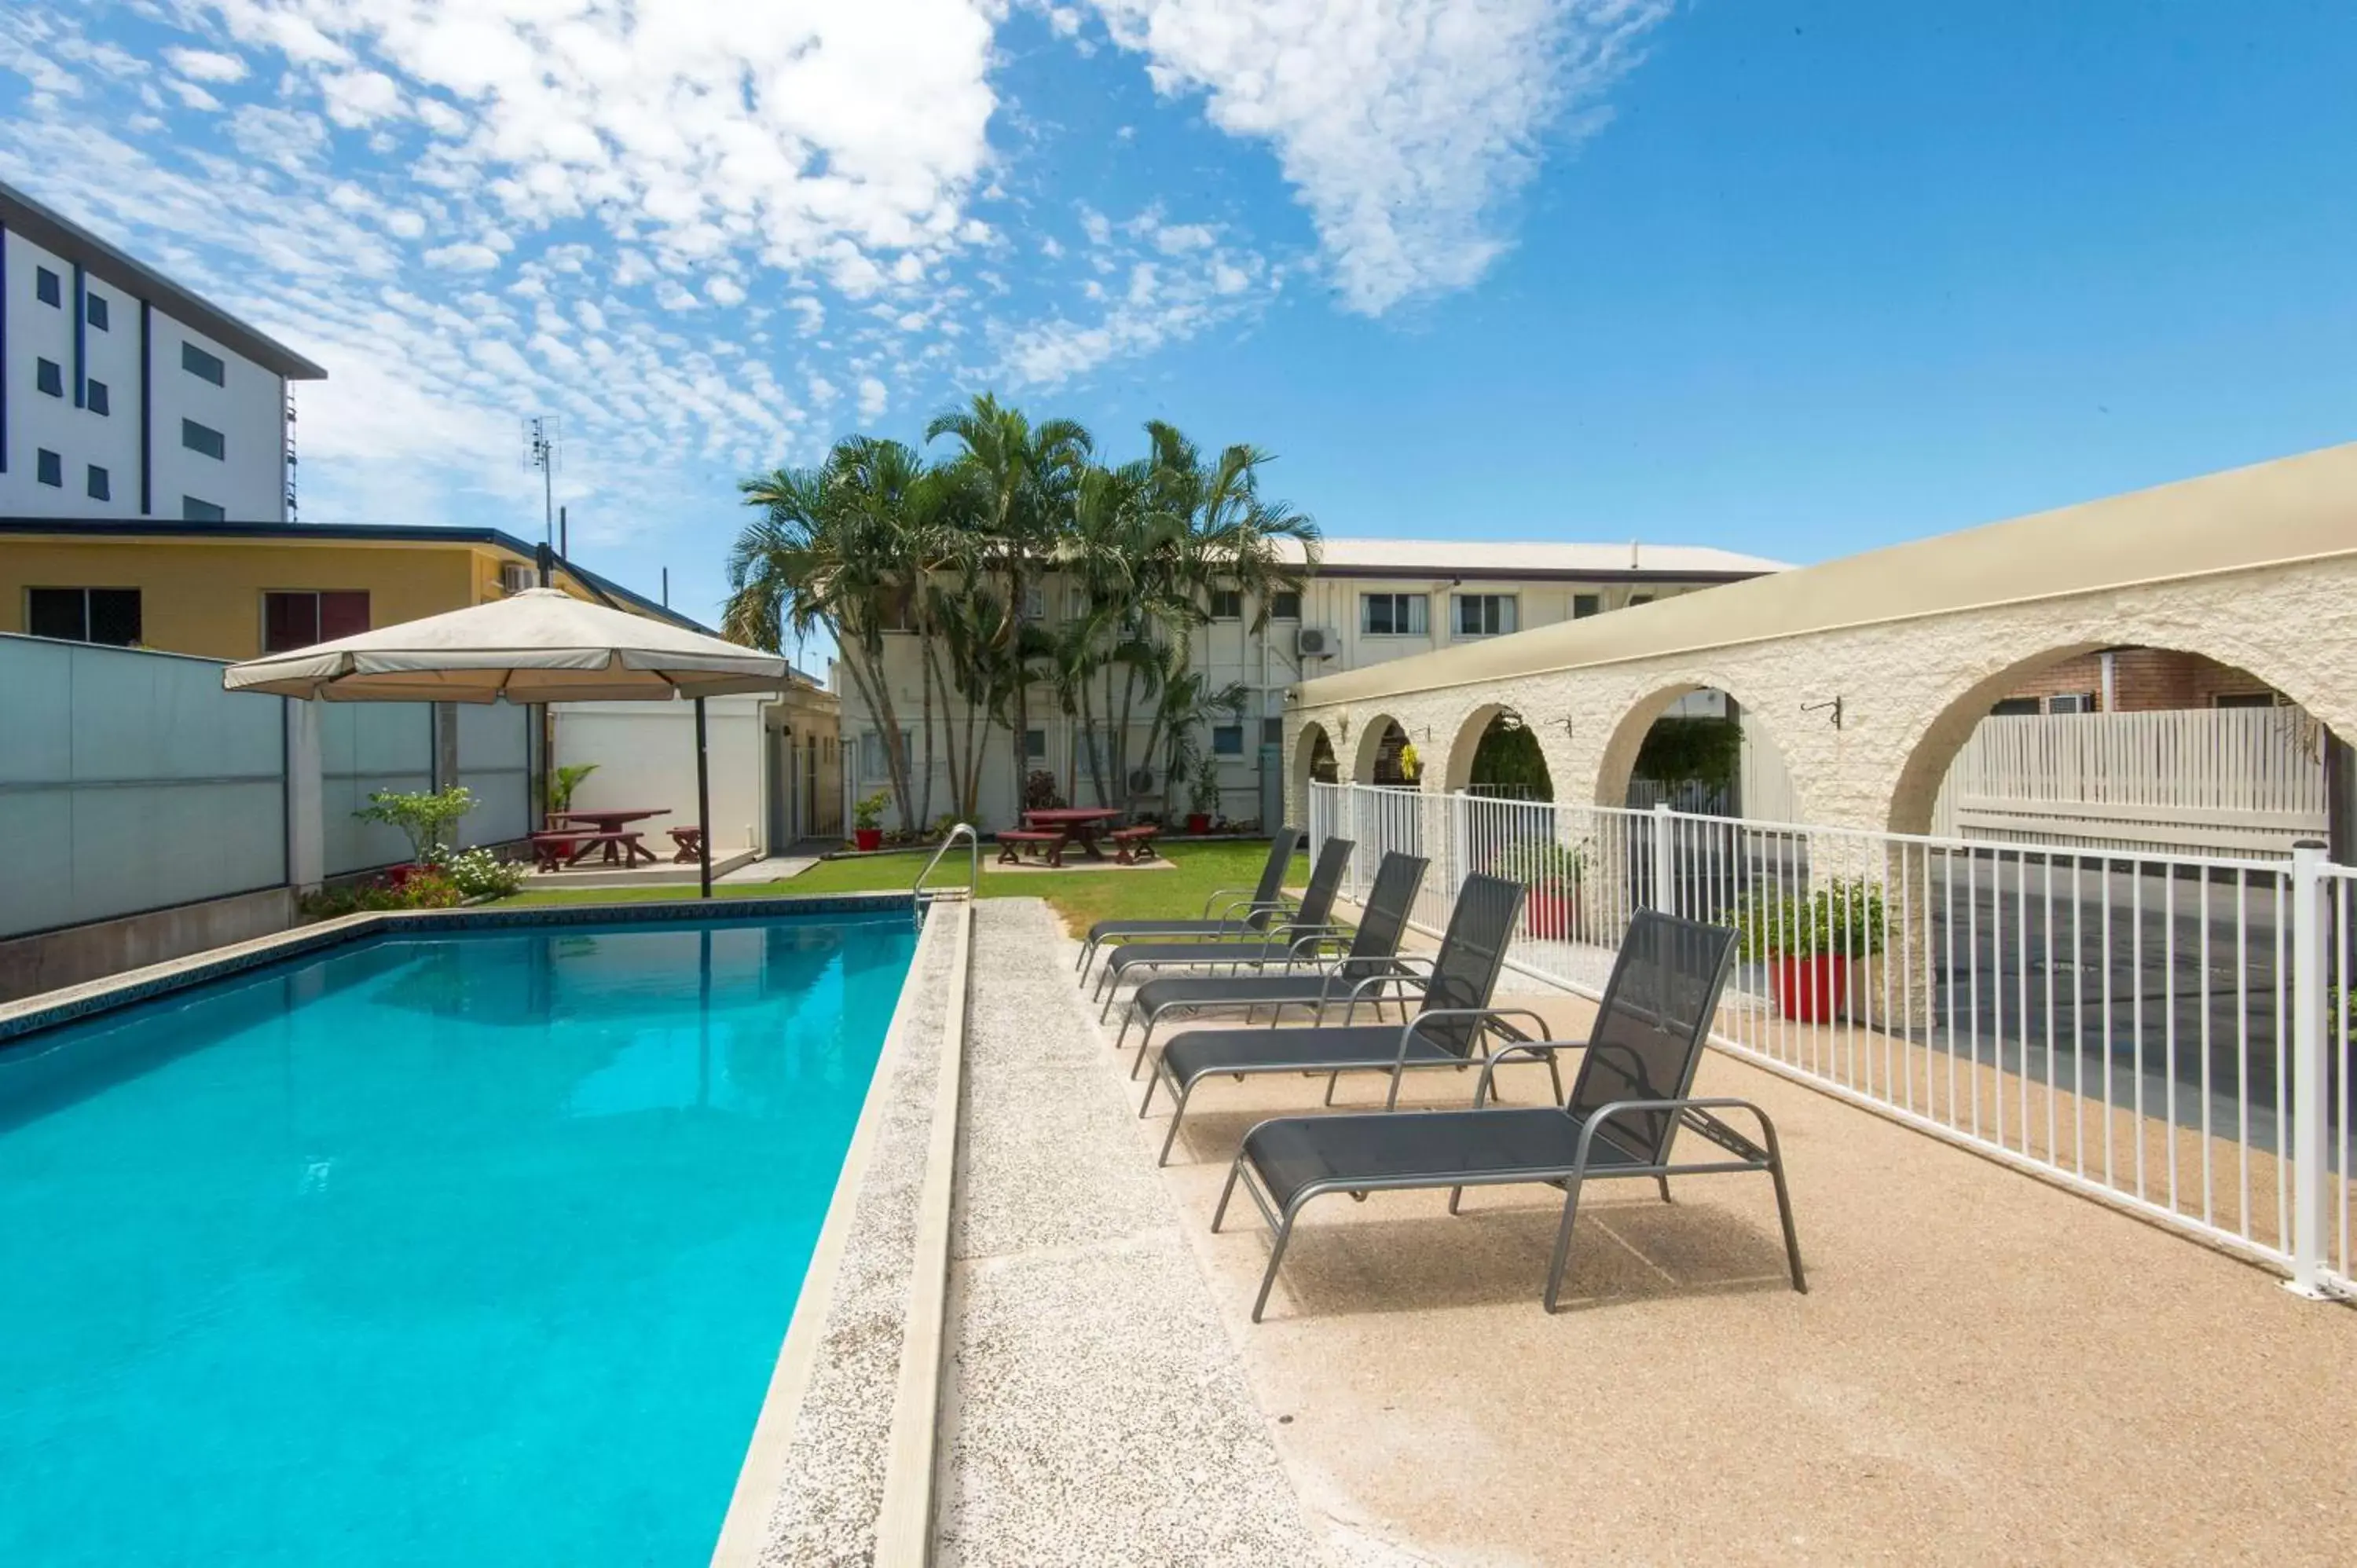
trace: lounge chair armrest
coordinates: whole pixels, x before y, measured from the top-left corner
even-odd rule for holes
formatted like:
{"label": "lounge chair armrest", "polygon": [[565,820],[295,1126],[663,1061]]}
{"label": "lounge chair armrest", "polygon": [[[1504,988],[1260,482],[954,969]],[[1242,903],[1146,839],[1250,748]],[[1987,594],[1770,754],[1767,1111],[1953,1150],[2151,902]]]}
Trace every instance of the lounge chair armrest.
{"label": "lounge chair armrest", "polygon": [[[1775,1128],[1766,1111],[1752,1101],[1734,1097],[1690,1097],[1674,1099],[1612,1101],[1587,1117],[1575,1151],[1574,1180],[1585,1176],[1592,1141],[1605,1123],[1627,1113],[1649,1111],[1670,1111],[1677,1113],[1681,1122],[1735,1155],[1741,1165],[1724,1167],[1695,1167],[1698,1170],[1762,1168],[1781,1165],[1781,1149]],[[1749,1112],[1760,1124],[1764,1147],[1750,1142],[1709,1112],[1736,1108]]]}
{"label": "lounge chair armrest", "polygon": [[[1525,1008],[1469,1007],[1465,1008],[1429,1008],[1416,1015],[1403,1026],[1385,1109],[1394,1110],[1406,1067],[1409,1048],[1415,1036],[1428,1025],[1438,1020],[1480,1019],[1482,1028],[1507,1028],[1499,1021],[1507,1017],[1524,1017],[1538,1023],[1542,1036],[1547,1026],[1543,1017]],[[1512,1032],[1517,1044],[1534,1045],[1541,1043],[1528,1040]],[[1485,1060],[1484,1081],[1489,1070]]]}
{"label": "lounge chair armrest", "polygon": [[1557,1051],[1585,1049],[1588,1044],[1587,1040],[1515,1040],[1490,1053],[1485,1059],[1476,1086],[1473,1105],[1477,1109],[1485,1105],[1496,1067],[1513,1058],[1527,1057],[1536,1059],[1550,1057]]}
{"label": "lounge chair armrest", "polygon": [[1313,967],[1329,968],[1333,961],[1321,956],[1328,948],[1332,949],[1337,960],[1347,953],[1349,944],[1345,934],[1338,930],[1305,935],[1293,941],[1288,951],[1288,968],[1307,964]]}
{"label": "lounge chair armrest", "polygon": [[1349,1004],[1344,1022],[1346,1026],[1354,1021],[1356,1005],[1372,991],[1373,1003],[1381,1004],[1384,986],[1398,986],[1403,992],[1427,986],[1429,978],[1405,967],[1402,961],[1394,958],[1379,961],[1393,966],[1390,972],[1367,976],[1354,983],[1347,999]]}
{"label": "lounge chair armrest", "polygon": [[1215,907],[1223,911],[1219,918],[1225,918],[1223,910],[1242,906],[1250,908],[1257,908],[1274,901],[1262,901],[1256,887],[1226,887],[1214,889],[1207,897],[1202,918],[1213,918]]}

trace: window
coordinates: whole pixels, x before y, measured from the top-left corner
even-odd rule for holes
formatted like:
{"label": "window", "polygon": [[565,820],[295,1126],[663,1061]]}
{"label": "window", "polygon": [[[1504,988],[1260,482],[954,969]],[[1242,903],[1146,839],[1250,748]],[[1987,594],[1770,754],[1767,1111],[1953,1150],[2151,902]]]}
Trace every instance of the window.
{"label": "window", "polygon": [[109,307],[107,298],[95,293],[85,293],[86,319],[91,327],[99,330],[109,330]]}
{"label": "window", "polygon": [[43,359],[36,359],[36,383],[38,391],[54,397],[64,396],[62,368],[58,362]]}
{"label": "window", "polygon": [[1423,636],[1427,634],[1427,596],[1420,594],[1368,594],[1361,596],[1361,632],[1368,635]]}
{"label": "window", "polygon": [[182,345],[181,359],[184,371],[217,386],[225,385],[225,366],[222,360],[185,341]]}
{"label": "window", "polygon": [[1298,621],[1301,618],[1301,594],[1297,591],[1281,591],[1272,596],[1270,612],[1271,619]]}
{"label": "window", "polygon": [[86,382],[86,406],[92,412],[102,415],[111,414],[109,390],[106,383],[94,380]]}
{"label": "window", "polygon": [[1517,629],[1517,600],[1513,595],[1459,594],[1455,596],[1455,631],[1457,636],[1466,638],[1484,637],[1512,633]]}
{"label": "window", "polygon": [[1654,596],[1649,593],[1645,594],[1635,594],[1631,593],[1628,601],[1629,606],[1632,607],[1648,604],[1653,601]]}
{"label": "window", "polygon": [[27,627],[31,636],[123,647],[136,644],[141,638],[141,595],[137,589],[104,588],[35,588],[27,590]]}
{"label": "window", "polygon": [[1239,725],[1221,725],[1211,728],[1212,755],[1227,757],[1240,757],[1243,753],[1243,726]]}
{"label": "window", "polygon": [[221,433],[184,417],[182,434],[184,447],[218,460],[225,457],[225,438]]}
{"label": "window", "polygon": [[1994,703],[1990,711],[1992,716],[2011,716],[2034,715],[2040,712],[2040,700],[2033,697],[2005,698]]}
{"label": "window", "polygon": [[1210,594],[1210,616],[1214,620],[1238,620],[1242,618],[1242,596],[1239,590],[1214,588]]}
{"label": "window", "polygon": [[[885,744],[884,731],[868,730],[862,733],[858,749],[859,774],[863,780],[887,780],[890,776]],[[901,754],[905,759],[911,754],[913,747],[912,731],[904,726],[900,731]]]}
{"label": "window", "polygon": [[2271,692],[2246,692],[2243,693],[2222,693],[2214,695],[2212,701],[2215,708],[2231,709],[2271,708],[2277,705],[2276,694]]}
{"label": "window", "polygon": [[2096,712],[2097,701],[2095,693],[2059,694],[2050,697],[2047,702],[2047,711],[2050,714],[2085,714]]}
{"label": "window", "polygon": [[1572,618],[1587,618],[1601,612],[1601,596],[1595,593],[1581,593],[1572,596]]}
{"label": "window", "polygon": [[1045,618],[1044,591],[1038,584],[1026,587],[1022,614],[1024,620],[1039,621]]}
{"label": "window", "polygon": [[109,471],[104,467],[93,465],[87,467],[86,492],[90,499],[103,500],[111,499],[111,484]]}
{"label": "window", "polygon": [[62,488],[62,462],[60,454],[46,449],[37,449],[37,479],[39,484],[58,488]]}
{"label": "window", "polygon": [[1047,736],[1044,729],[1034,727],[1025,731],[1025,757],[1031,760],[1044,760],[1047,756]]}
{"label": "window", "polygon": [[369,596],[365,591],[292,591],[264,593],[264,653],[287,651],[364,631],[370,628]]}
{"label": "window", "polygon": [[47,268],[36,267],[36,292],[38,302],[48,306],[61,307],[62,302],[61,280],[59,274]]}
{"label": "window", "polygon": [[189,521],[223,521],[226,517],[225,509],[219,504],[183,495],[183,520]]}
{"label": "window", "polygon": [[1283,741],[1283,720],[1279,717],[1269,717],[1263,720],[1262,741],[1264,745],[1282,746]]}

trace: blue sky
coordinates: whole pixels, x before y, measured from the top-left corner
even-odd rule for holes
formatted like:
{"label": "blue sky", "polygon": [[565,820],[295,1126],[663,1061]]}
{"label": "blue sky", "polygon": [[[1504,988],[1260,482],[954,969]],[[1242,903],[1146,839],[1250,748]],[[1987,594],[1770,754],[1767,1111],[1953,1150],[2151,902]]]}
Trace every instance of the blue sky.
{"label": "blue sky", "polygon": [[1087,423],[1122,456],[1148,416],[1275,451],[1275,488],[1336,533],[1698,542],[1803,561],[2347,439],[2357,378],[2357,228],[2347,170],[2357,128],[2357,8],[2322,4],[1770,4],[1756,0],[1092,0],[1054,5],[984,0],[22,0],[0,13],[0,174],[208,291],[331,369],[301,396],[306,519],[539,524],[538,483],[520,463],[522,416],[557,414],[577,557],[698,614],[716,604],[739,472],[812,457],[853,428],[916,439],[928,414],[981,387]]}

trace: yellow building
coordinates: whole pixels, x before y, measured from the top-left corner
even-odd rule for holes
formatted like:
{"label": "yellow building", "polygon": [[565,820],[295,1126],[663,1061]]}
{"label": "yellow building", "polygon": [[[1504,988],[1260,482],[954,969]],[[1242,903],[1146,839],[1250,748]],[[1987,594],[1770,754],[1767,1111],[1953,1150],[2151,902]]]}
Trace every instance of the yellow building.
{"label": "yellow building", "polygon": [[[0,631],[128,646],[236,660],[487,602],[538,582],[534,546],[497,530],[457,527],[0,519]],[[576,596],[694,628],[696,623],[592,573],[558,563],[551,582]]]}

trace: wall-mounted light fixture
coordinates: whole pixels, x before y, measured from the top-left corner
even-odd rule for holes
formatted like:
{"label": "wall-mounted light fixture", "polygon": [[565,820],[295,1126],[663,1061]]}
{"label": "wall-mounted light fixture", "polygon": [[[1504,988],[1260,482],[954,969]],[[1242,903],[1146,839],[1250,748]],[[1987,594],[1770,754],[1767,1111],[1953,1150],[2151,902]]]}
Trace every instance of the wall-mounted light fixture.
{"label": "wall-mounted light fixture", "polygon": [[1562,720],[1562,726],[1567,741],[1572,739],[1574,736],[1574,720],[1566,714]]}
{"label": "wall-mounted light fixture", "polygon": [[1838,695],[1826,702],[1802,704],[1800,711],[1803,713],[1829,712],[1830,721],[1835,729],[1839,730],[1843,727],[1844,711],[1844,699]]}

